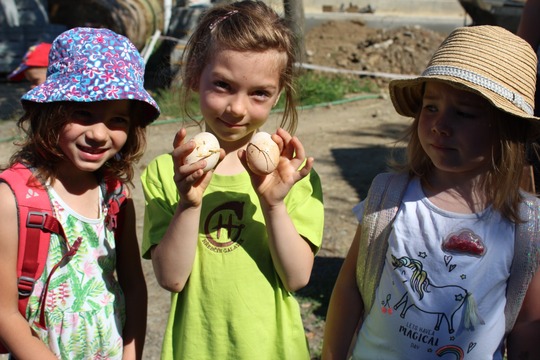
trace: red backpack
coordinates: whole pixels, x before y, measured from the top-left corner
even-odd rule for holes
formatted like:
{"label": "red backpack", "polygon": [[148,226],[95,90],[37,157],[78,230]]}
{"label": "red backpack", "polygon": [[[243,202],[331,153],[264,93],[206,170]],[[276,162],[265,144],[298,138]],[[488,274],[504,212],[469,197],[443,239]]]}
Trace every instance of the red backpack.
{"label": "red backpack", "polygon": [[[17,269],[19,300],[18,305],[20,313],[25,317],[27,304],[35,284],[43,272],[47,260],[51,233],[59,234],[65,240],[68,250],[57,264],[52,268],[47,280],[40,299],[40,316],[38,326],[46,328],[43,308],[46,300],[49,282],[53,274],[60,264],[71,259],[78,249],[82,240],[80,237],[70,245],[60,222],[55,218],[53,214],[51,201],[45,188],[40,181],[33,177],[31,169],[22,164],[18,163],[0,173],[0,182],[4,182],[11,188],[16,200],[18,215],[19,241],[17,261]],[[106,222],[115,232],[115,238],[119,239],[121,226],[119,226],[123,213],[121,209],[126,199],[125,189],[121,182],[114,179],[102,185],[108,206]],[[0,344],[0,354],[9,352]]]}

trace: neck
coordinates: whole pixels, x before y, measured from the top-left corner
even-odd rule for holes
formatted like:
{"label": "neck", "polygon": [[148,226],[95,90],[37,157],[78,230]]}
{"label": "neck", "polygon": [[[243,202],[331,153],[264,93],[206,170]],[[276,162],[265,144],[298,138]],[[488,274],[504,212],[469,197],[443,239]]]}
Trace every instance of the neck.
{"label": "neck", "polygon": [[83,171],[73,171],[73,167],[65,168],[58,166],[57,176],[56,176],[54,188],[62,188],[66,192],[71,194],[78,195],[83,194],[96,188],[99,184],[98,180],[95,173],[91,172]]}
{"label": "neck", "polygon": [[489,206],[490,202],[484,189],[484,175],[465,176],[461,174],[457,176],[435,172],[421,180],[424,193],[429,200],[439,208],[450,211],[460,213],[477,213],[485,209]]}

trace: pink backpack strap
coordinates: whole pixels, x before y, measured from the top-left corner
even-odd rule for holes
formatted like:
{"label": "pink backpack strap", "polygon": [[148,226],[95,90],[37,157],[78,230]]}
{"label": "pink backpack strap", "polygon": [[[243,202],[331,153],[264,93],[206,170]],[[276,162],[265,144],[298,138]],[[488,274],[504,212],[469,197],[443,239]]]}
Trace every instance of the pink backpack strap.
{"label": "pink backpack strap", "polygon": [[104,186],[103,193],[107,195],[104,200],[107,204],[107,216],[105,220],[107,227],[115,232],[115,239],[118,241],[121,237],[121,232],[123,225],[124,214],[123,207],[125,206],[127,198],[127,189],[121,181],[116,179],[110,179],[101,184]]}
{"label": "pink backpack strap", "polygon": [[19,310],[25,317],[28,298],[32,293],[35,283],[42,273],[47,260],[51,233],[55,233],[65,238],[64,230],[58,220],[53,216],[52,207],[47,191],[39,181],[33,177],[32,172],[28,167],[22,164],[16,164],[0,174],[0,181],[4,182],[11,188],[16,200],[18,215],[18,224],[19,240],[17,262],[17,269],[19,300]]}

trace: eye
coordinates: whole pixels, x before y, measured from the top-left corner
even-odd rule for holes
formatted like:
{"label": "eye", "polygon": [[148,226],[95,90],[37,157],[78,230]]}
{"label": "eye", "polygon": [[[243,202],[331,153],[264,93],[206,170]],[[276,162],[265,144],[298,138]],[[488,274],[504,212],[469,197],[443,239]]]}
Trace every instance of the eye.
{"label": "eye", "polygon": [[214,82],[214,86],[217,88],[222,89],[226,89],[226,90],[230,89],[230,85],[224,81],[218,80]]}
{"label": "eye", "polygon": [[83,109],[76,109],[72,112],[71,116],[73,120],[81,123],[90,123],[92,120],[92,114],[90,111]]}
{"label": "eye", "polygon": [[436,105],[432,104],[424,104],[422,111],[426,111],[431,113],[439,111]]}
{"label": "eye", "polygon": [[116,128],[120,128],[125,129],[129,128],[130,124],[130,118],[126,116],[115,116],[117,117],[112,117],[109,122],[111,127]]}
{"label": "eye", "polygon": [[112,122],[120,124],[128,124],[129,122],[129,118],[127,117],[115,117],[111,119]]}
{"label": "eye", "polygon": [[465,112],[461,111],[456,111],[456,113],[458,116],[467,118],[472,117],[472,114],[469,114]]}
{"label": "eye", "polygon": [[473,119],[477,117],[477,115],[475,112],[461,109],[457,109],[456,112],[456,114],[460,117],[468,119]]}
{"label": "eye", "polygon": [[270,98],[273,95],[269,92],[264,90],[257,90],[253,92],[252,95],[254,97],[260,101],[264,101]]}

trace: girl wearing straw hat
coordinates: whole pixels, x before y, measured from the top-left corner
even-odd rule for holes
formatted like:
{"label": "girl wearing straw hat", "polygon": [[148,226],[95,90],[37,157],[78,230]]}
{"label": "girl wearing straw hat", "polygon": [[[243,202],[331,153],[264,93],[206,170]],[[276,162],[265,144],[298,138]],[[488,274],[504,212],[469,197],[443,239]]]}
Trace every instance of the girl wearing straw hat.
{"label": "girl wearing straw hat", "polygon": [[359,222],[358,229],[335,285],[328,310],[323,349],[323,359],[346,359],[348,353],[355,359],[427,359],[451,354],[459,359],[502,359],[507,349],[509,359],[523,358],[540,359],[540,334],[540,275],[535,272],[538,266],[538,199],[519,189],[525,158],[525,145],[538,137],[538,119],[533,115],[537,56],[528,43],[502,28],[493,26],[460,27],[453,31],[435,53],[422,75],[413,79],[391,81],[390,88],[392,102],[398,114],[415,119],[407,130],[407,144],[405,156],[390,163],[395,171],[375,177],[367,198],[354,209]]}
{"label": "girl wearing straw hat", "polygon": [[[22,184],[27,198],[44,193],[50,200],[53,215],[62,230],[51,234],[43,272],[32,285],[25,314],[19,313],[17,280],[18,224],[18,207],[14,195],[19,188],[12,183],[0,182],[0,337],[0,341],[15,359],[141,359],[146,329],[147,293],[136,236],[134,207],[127,188],[133,178],[134,164],[142,155],[145,145],[145,127],[159,116],[159,107],[143,87],[144,61],[132,43],[126,38],[107,29],[74,28],[59,35],[53,42],[49,57],[47,80],[22,96],[22,104],[25,111],[18,124],[26,136],[10,160],[10,168],[3,173],[17,169],[32,169],[31,180]],[[123,207],[108,201],[109,196],[118,196],[119,200],[127,198]],[[116,184],[114,193],[109,191],[111,183]]]}

